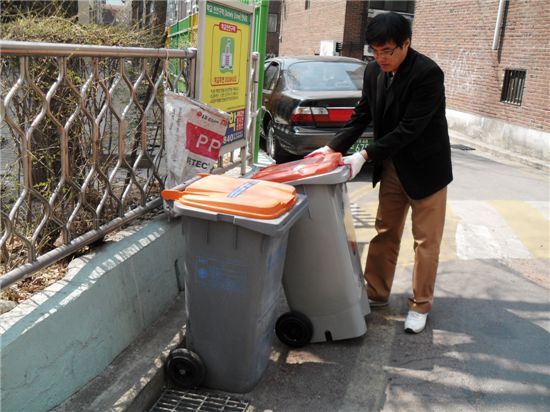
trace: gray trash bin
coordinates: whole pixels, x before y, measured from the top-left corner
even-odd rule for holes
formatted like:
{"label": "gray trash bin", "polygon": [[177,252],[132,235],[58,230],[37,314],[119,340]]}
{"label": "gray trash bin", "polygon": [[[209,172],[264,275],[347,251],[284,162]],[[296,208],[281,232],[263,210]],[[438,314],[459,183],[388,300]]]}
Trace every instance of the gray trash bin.
{"label": "gray trash bin", "polygon": [[256,385],[268,364],[274,332],[275,308],[279,296],[289,230],[306,209],[307,199],[297,194],[293,186],[268,182],[271,186],[257,185],[258,181],[216,175],[209,175],[187,186],[183,192],[164,191],[163,198],[174,201],[174,212],[182,219],[185,294],[187,315],[186,348],[172,351],[166,362],[166,369],[171,380],[180,387],[203,386],[233,392],[247,392]]}
{"label": "gray trash bin", "polygon": [[319,342],[352,338],[364,335],[367,329],[365,317],[370,311],[355,235],[347,191],[345,183],[349,177],[349,168],[342,165],[339,153],[324,157],[320,156],[280,165],[271,166],[254,175],[253,178],[282,181],[294,185],[299,193],[308,195],[308,212],[303,215],[290,231],[283,277],[284,290],[291,312],[282,315],[277,321],[276,330],[279,339],[290,346],[299,347],[311,342]]}

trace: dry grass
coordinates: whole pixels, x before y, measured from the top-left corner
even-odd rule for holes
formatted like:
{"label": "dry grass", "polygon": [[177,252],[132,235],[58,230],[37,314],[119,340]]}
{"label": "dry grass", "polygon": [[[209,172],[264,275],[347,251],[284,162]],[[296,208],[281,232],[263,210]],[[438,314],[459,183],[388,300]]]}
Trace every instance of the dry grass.
{"label": "dry grass", "polygon": [[68,266],[68,262],[61,261],[44,269],[28,278],[13,285],[7,288],[0,293],[0,299],[13,301],[17,303],[28,299],[38,292],[65,276]]}
{"label": "dry grass", "polygon": [[136,47],[158,47],[160,43],[159,35],[152,35],[149,31],[121,26],[105,26],[94,24],[79,24],[69,19],[55,16],[45,17],[31,16],[22,16],[12,22],[0,25],[0,38],[7,40],[29,41],[38,42],[61,43]]}
{"label": "dry grass", "polygon": [[[9,40],[55,43],[64,43],[132,47],[161,47],[161,36],[151,34],[151,31],[125,26],[105,26],[94,24],[78,24],[72,19],[56,16],[45,17],[29,14],[21,14],[11,21],[0,25],[0,39]],[[41,270],[32,276],[11,286],[0,292],[0,299],[10,300],[18,303],[30,297],[65,276],[68,264],[75,257],[73,256]],[[81,254],[89,250],[85,248]]]}

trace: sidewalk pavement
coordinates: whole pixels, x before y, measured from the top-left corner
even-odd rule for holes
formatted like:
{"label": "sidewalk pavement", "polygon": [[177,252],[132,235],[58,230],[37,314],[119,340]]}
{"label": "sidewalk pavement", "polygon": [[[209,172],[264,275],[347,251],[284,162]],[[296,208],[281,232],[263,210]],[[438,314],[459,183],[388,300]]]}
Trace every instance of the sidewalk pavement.
{"label": "sidewalk pavement", "polygon": [[[403,327],[410,277],[407,268],[399,267],[389,306],[373,310],[367,317],[368,330],[365,336],[344,341],[310,345],[300,350],[291,350],[275,339],[270,363],[260,383],[251,393],[230,395],[251,402],[248,411],[307,412],[405,411],[410,410],[459,411],[516,411],[519,405],[532,411],[547,410],[549,386],[548,332],[544,337],[543,328],[533,328],[529,322],[515,325],[509,302],[518,313],[539,313],[548,303],[548,291],[529,283],[522,283],[520,288],[515,277],[506,278],[490,277],[480,286],[478,274],[489,272],[491,262],[471,262],[464,263],[459,272],[449,263],[441,264],[437,287],[441,291],[436,310],[429,318],[426,330],[420,335],[404,334]],[[181,342],[185,334],[184,295],[177,299],[172,308],[126,350],[100,375],[54,411],[58,412],[87,411],[146,411],[159,396],[166,382],[163,369],[164,360],[169,352]],[[548,343],[532,353],[521,353],[522,339]],[[484,291],[507,296],[506,301],[476,295],[475,287],[483,286]],[[461,298],[464,284],[475,285],[466,306]],[[453,134],[453,143],[479,147],[469,140]],[[277,314],[287,311],[285,299],[281,297]],[[520,392],[522,387],[533,388],[540,396]],[[532,160],[531,166],[541,168],[540,162]]]}
{"label": "sidewalk pavement", "polygon": [[[250,402],[249,412],[265,411],[286,412],[337,412],[426,410],[435,411],[546,411],[550,398],[550,377],[548,361],[548,332],[530,322],[518,322],[518,317],[535,315],[548,309],[548,291],[526,281],[518,288],[518,277],[485,276],[485,283],[479,284],[479,274],[494,270],[489,262],[470,261],[458,270],[449,263],[441,264],[436,308],[428,319],[426,330],[418,335],[404,334],[403,323],[406,312],[410,271],[399,266],[389,306],[375,309],[366,317],[368,329],[363,337],[338,342],[311,344],[299,350],[292,350],[275,339],[269,365],[258,385],[250,393],[225,395]],[[167,383],[163,371],[163,361],[170,350],[182,341],[185,331],[184,300],[182,295],[170,310],[113,362],[108,369],[55,411],[59,412],[88,411],[146,411],[154,403]],[[288,311],[282,296],[276,313]],[[225,394],[217,391],[202,390],[206,394]],[[490,296],[507,296],[504,300]],[[472,298],[464,299],[463,294],[468,294]],[[523,347],[536,349],[524,351]],[[464,285],[470,285],[467,292]]]}

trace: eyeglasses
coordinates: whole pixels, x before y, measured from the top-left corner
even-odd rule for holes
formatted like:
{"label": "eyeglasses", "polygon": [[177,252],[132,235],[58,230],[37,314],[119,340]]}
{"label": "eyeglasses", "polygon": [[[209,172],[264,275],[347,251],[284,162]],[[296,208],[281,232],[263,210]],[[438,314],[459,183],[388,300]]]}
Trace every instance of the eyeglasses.
{"label": "eyeglasses", "polygon": [[386,49],[378,51],[379,50],[375,50],[370,46],[368,46],[368,52],[376,56],[388,57],[393,55],[396,49],[403,47],[401,46],[397,46],[392,49]]}

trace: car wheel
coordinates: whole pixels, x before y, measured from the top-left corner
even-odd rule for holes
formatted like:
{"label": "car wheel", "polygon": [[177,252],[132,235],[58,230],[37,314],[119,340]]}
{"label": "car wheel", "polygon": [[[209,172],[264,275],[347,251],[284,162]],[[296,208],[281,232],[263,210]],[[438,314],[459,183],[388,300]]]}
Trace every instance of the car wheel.
{"label": "car wheel", "polygon": [[268,127],[266,142],[266,150],[268,155],[278,163],[286,162],[289,154],[280,146],[280,144],[276,138],[274,128],[272,122],[269,122]]}

